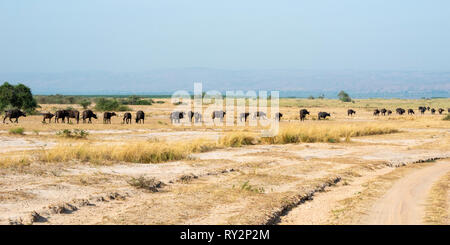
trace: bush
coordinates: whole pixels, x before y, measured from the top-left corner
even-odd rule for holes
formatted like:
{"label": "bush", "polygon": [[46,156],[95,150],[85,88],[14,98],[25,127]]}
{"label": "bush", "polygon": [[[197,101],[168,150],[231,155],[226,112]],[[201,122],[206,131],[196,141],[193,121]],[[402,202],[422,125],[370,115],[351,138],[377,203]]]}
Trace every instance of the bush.
{"label": "bush", "polygon": [[78,138],[82,139],[86,138],[89,134],[87,131],[78,129],[75,129],[72,131],[68,129],[63,129],[65,130],[58,131],[56,134],[56,135],[69,138]]}
{"label": "bush", "polygon": [[348,94],[344,91],[340,91],[338,95],[340,101],[341,100],[343,102],[351,102],[352,100]]}
{"label": "bush", "polygon": [[23,127],[20,127],[16,128],[12,128],[9,130],[9,134],[22,135],[24,134],[24,129]]}
{"label": "bush", "polygon": [[95,109],[98,111],[116,111],[120,108],[120,104],[117,100],[113,99],[100,98],[96,100],[96,104]]}
{"label": "bush", "polygon": [[30,88],[22,84],[15,85],[15,86],[6,82],[0,86],[0,110],[4,111],[3,110],[8,107],[18,108],[23,110],[29,113],[34,111],[37,107],[37,103],[32,94]]}
{"label": "bush", "polygon": [[133,110],[129,107],[125,105],[121,105],[121,107],[120,105],[118,109],[117,107],[117,111],[122,111],[120,112],[127,111],[131,111]]}
{"label": "bush", "polygon": [[87,109],[91,104],[91,101],[90,101],[86,99],[84,100],[79,103],[83,108],[83,109]]}
{"label": "bush", "polygon": [[450,121],[450,114],[447,114],[443,119],[443,120]]}

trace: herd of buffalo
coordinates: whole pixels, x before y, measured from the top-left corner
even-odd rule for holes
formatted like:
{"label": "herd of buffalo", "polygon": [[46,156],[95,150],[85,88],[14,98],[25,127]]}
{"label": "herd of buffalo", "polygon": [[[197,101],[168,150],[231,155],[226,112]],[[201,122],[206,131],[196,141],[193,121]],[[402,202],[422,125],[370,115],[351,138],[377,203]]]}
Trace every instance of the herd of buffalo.
{"label": "herd of buffalo", "polygon": [[[392,113],[392,111],[391,110],[387,110],[384,108],[380,110],[379,109],[375,109],[373,113],[374,116],[383,115],[391,115]],[[397,114],[402,115],[407,112],[407,114],[410,115],[414,115],[415,113],[413,109],[407,109],[407,111],[405,109],[401,108],[397,108],[396,111]],[[428,107],[423,106],[419,106],[418,109],[421,113],[421,114],[425,114],[426,111],[430,111],[432,113],[430,114],[435,114],[436,110],[436,109]],[[440,108],[437,110],[439,114],[442,114],[445,110],[441,108]],[[450,108],[448,108],[448,112],[450,113]],[[349,115],[352,110],[349,110]]]}
{"label": "herd of buffalo", "polygon": [[[80,118],[80,112],[76,110],[59,110],[54,113],[42,113],[44,123],[48,118],[49,124],[54,116],[55,124],[60,122],[65,123],[66,119],[69,124],[71,118],[75,119],[78,125]],[[202,121],[202,116],[200,113],[191,111],[187,112],[175,111],[170,114],[171,123],[180,123],[181,119],[186,118],[192,122],[194,118],[196,123]],[[22,116],[26,117],[25,113],[18,109],[6,110],[3,122],[4,124],[7,117],[13,123],[12,119],[15,119],[14,123],[18,123],[18,118]],[[92,123],[92,118],[97,119],[97,115],[91,110],[86,110],[82,112],[81,117],[84,123]],[[430,111],[433,115],[436,111],[441,115],[445,110],[441,108],[437,109],[421,106],[417,109],[423,114],[427,111]],[[119,116],[114,112],[103,112],[103,124],[110,124],[112,116]],[[214,111],[211,116],[213,120],[218,119],[222,122],[226,114],[226,111]],[[375,109],[373,113],[374,116],[383,115],[391,115],[392,111],[384,108],[382,109]],[[145,117],[145,113],[140,110],[136,112],[135,119],[136,123],[144,123]],[[129,112],[125,112],[123,118],[123,124],[131,124],[132,118],[132,114]],[[413,109],[409,109],[397,108],[395,113],[402,115],[407,112],[409,114],[415,114]],[[299,112],[299,118],[302,122],[310,112],[306,109],[301,109]],[[267,119],[266,113],[258,111],[253,114],[253,119],[260,118]],[[251,115],[247,112],[245,113],[240,113],[238,120],[246,122],[248,117]],[[318,120],[324,119],[331,116],[330,113],[324,112],[318,112]],[[352,109],[347,109],[348,116],[356,115],[356,111]],[[283,114],[279,112],[275,114],[275,119],[280,120]],[[450,108],[448,108],[448,112],[450,113]]]}

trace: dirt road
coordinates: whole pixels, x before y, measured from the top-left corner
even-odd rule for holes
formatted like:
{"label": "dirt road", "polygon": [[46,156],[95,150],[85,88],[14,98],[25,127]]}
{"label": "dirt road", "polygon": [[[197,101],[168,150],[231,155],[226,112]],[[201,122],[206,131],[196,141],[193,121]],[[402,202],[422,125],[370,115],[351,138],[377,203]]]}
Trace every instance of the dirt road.
{"label": "dirt road", "polygon": [[423,224],[424,206],[429,191],[433,183],[446,173],[450,171],[450,161],[446,160],[447,161],[440,161],[429,167],[417,170],[397,181],[391,189],[373,205],[369,214],[363,221],[364,224],[387,225],[408,225]]}

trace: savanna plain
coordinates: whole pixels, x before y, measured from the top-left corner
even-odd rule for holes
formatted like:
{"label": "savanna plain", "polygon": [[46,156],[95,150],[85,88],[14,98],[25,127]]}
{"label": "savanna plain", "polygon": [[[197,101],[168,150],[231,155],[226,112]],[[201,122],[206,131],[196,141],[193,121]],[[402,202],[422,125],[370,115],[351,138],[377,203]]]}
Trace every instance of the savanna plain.
{"label": "savanna plain", "polygon": [[[352,103],[329,99],[305,99],[281,98],[279,110],[282,114],[279,133],[274,137],[261,134],[267,127],[260,121],[261,126],[173,125],[169,116],[176,106],[167,99],[158,99],[161,103],[131,107],[133,116],[132,124],[122,124],[123,112],[112,118],[111,124],[103,124],[103,113],[94,111],[99,116],[90,123],[68,123],[42,122],[42,115],[30,115],[20,118],[18,123],[0,123],[0,224],[272,224],[449,224],[450,194],[450,122],[449,117],[450,99],[357,99]],[[79,105],[40,104],[39,112],[53,112],[69,106],[83,112]],[[423,115],[416,109],[420,106],[446,109],[442,114],[426,111]],[[135,124],[134,117],[137,110],[145,111],[145,124]],[[394,112],[397,107],[414,109],[415,115],[399,115]],[[392,110],[394,114],[373,116],[373,110],[384,108]],[[303,121],[299,121],[299,110],[305,108],[311,113]],[[328,112],[331,116],[324,120],[318,120],[317,112]],[[346,111],[351,108],[357,112],[349,117]],[[211,115],[203,115],[203,120],[208,120]]]}

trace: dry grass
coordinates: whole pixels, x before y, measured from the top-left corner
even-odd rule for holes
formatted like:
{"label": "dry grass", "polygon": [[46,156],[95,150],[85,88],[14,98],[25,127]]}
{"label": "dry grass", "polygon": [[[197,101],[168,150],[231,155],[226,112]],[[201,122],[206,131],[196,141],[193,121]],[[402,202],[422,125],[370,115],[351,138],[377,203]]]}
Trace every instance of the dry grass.
{"label": "dry grass", "polygon": [[432,187],[429,193],[427,200],[425,211],[424,221],[429,224],[442,225],[449,225],[449,212],[448,214],[449,206],[448,193],[450,185],[450,172],[448,172],[435,183]]}
{"label": "dry grass", "polygon": [[15,156],[11,156],[1,157],[0,160],[0,168],[7,168],[16,167],[27,166],[31,164],[33,160],[31,158],[29,155],[21,154],[22,155]]}
{"label": "dry grass", "polygon": [[220,143],[225,146],[238,147],[244,145],[253,145],[262,143],[269,144],[280,144],[303,143],[325,142],[334,143],[340,142],[343,137],[347,143],[349,142],[351,137],[386,134],[399,132],[398,129],[388,126],[382,126],[372,123],[364,123],[362,124],[322,124],[310,125],[290,126],[281,128],[279,134],[273,137],[258,137],[250,133],[235,133],[227,135],[221,139]]}
{"label": "dry grass", "polygon": [[203,152],[209,150],[215,149],[216,144],[209,141],[198,140],[188,143],[175,143],[171,144],[158,142],[144,142],[127,144],[105,145],[95,145],[90,143],[75,145],[61,145],[51,149],[42,151],[39,155],[39,160],[43,162],[66,162],[75,160],[100,164],[105,164],[105,162],[117,161],[139,163],[157,163],[184,159],[188,158],[189,154],[193,152]]}

